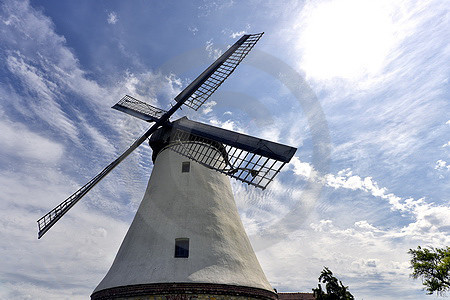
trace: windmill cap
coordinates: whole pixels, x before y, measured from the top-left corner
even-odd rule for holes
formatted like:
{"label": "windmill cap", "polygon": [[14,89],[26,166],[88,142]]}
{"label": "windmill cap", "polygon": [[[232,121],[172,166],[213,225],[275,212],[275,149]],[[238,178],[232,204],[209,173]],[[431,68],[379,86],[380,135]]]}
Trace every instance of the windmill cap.
{"label": "windmill cap", "polygon": [[[149,144],[153,151],[152,157],[152,161],[155,162],[156,158],[160,152],[164,149],[168,147],[172,144],[179,142],[190,142],[208,144],[214,147],[221,153],[225,160],[227,160],[228,156],[225,148],[223,144],[217,141],[212,140],[203,138],[199,142],[199,137],[191,132],[190,128],[183,126],[179,126],[179,122],[180,123],[184,121],[192,122],[187,117],[183,117],[173,122],[169,123],[154,132],[149,139]],[[178,134],[181,132],[183,134]]]}

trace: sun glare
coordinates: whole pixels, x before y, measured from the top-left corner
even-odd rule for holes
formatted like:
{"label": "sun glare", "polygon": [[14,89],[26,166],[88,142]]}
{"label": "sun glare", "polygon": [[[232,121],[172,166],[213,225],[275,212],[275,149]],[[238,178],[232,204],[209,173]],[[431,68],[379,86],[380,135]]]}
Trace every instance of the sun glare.
{"label": "sun glare", "polygon": [[301,35],[298,45],[302,53],[301,68],[310,76],[317,79],[327,79],[338,77],[354,80],[379,73],[383,67],[389,54],[395,46],[396,40],[395,25],[392,19],[392,7],[388,7],[389,2],[379,1],[351,0],[337,0],[316,3],[305,6],[301,23]]}

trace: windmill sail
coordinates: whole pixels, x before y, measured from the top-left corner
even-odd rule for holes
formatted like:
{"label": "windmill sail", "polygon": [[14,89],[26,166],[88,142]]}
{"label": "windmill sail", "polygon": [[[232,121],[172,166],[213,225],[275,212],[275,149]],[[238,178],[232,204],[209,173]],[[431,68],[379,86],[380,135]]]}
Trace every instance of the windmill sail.
{"label": "windmill sail", "polygon": [[126,96],[120,101],[113,108],[117,109],[147,121],[155,123],[124,152],[119,157],[106,167],[97,175],[73,194],[37,221],[38,225],[38,238],[40,238],[71,208],[99,182],[133,151],[155,132],[159,128],[168,124],[169,119],[181,106],[187,102],[187,105],[197,110],[234,70],[259,39],[263,33],[253,35],[245,35],[240,39],[206,70],[175,98],[176,102],[168,111],[165,111],[138,100],[130,96]]}
{"label": "windmill sail", "polygon": [[[205,166],[230,176],[246,183],[260,188],[265,189],[285,164],[289,162],[293,155],[295,154],[296,148],[239,133],[208,125],[192,121],[186,118],[182,118],[172,123],[174,130],[172,133],[170,149],[195,161]],[[226,163],[220,158],[212,154],[217,152],[217,148],[222,148]],[[205,151],[205,145],[209,145],[206,149]]]}
{"label": "windmill sail", "polygon": [[126,113],[138,118],[139,118],[148,122],[155,122],[164,115],[166,111],[146,103],[128,95],[126,95],[116,104],[112,108]]}
{"label": "windmill sail", "polygon": [[123,153],[116,159],[106,167],[97,175],[93,178],[87,183],[61,203],[49,212],[42,217],[37,221],[38,225],[38,240],[71,208],[85,195],[99,182],[110,172],[133,151],[140,145],[159,127],[161,122],[161,118],[145,133],[140,137]]}
{"label": "windmill sail", "polygon": [[176,102],[182,99],[187,95],[190,96],[184,104],[192,109],[197,110],[231,74],[259,40],[264,33],[258,33],[260,34],[245,35],[240,39],[221,56],[197,78],[182,92],[175,98]]}

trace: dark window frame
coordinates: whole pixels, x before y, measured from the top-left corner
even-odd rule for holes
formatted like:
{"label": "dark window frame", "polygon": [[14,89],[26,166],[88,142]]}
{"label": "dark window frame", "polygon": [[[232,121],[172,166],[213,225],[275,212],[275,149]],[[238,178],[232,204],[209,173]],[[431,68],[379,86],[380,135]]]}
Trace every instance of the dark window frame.
{"label": "dark window frame", "polygon": [[190,162],[188,161],[184,162],[182,162],[182,173],[189,173],[190,171]]}
{"label": "dark window frame", "polygon": [[175,250],[174,257],[177,258],[188,258],[189,256],[189,238],[176,238],[175,241]]}

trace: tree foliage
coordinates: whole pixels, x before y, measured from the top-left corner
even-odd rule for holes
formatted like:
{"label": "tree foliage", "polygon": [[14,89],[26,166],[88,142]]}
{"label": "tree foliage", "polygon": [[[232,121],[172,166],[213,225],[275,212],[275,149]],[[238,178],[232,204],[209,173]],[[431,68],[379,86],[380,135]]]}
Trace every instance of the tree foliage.
{"label": "tree foliage", "polygon": [[450,247],[442,248],[435,248],[431,247],[427,248],[422,248],[419,246],[416,250],[410,249],[408,253],[412,256],[410,261],[413,272],[411,276],[416,279],[420,277],[424,286],[429,295],[435,292],[439,295],[443,295],[445,292],[450,290]]}
{"label": "tree foliage", "polygon": [[332,272],[325,266],[319,277],[319,282],[325,283],[326,294],[323,290],[321,284],[319,283],[317,288],[313,288],[314,297],[318,300],[353,300],[354,298],[352,294],[348,290],[348,286],[344,286],[342,282],[335,277],[334,277]]}

